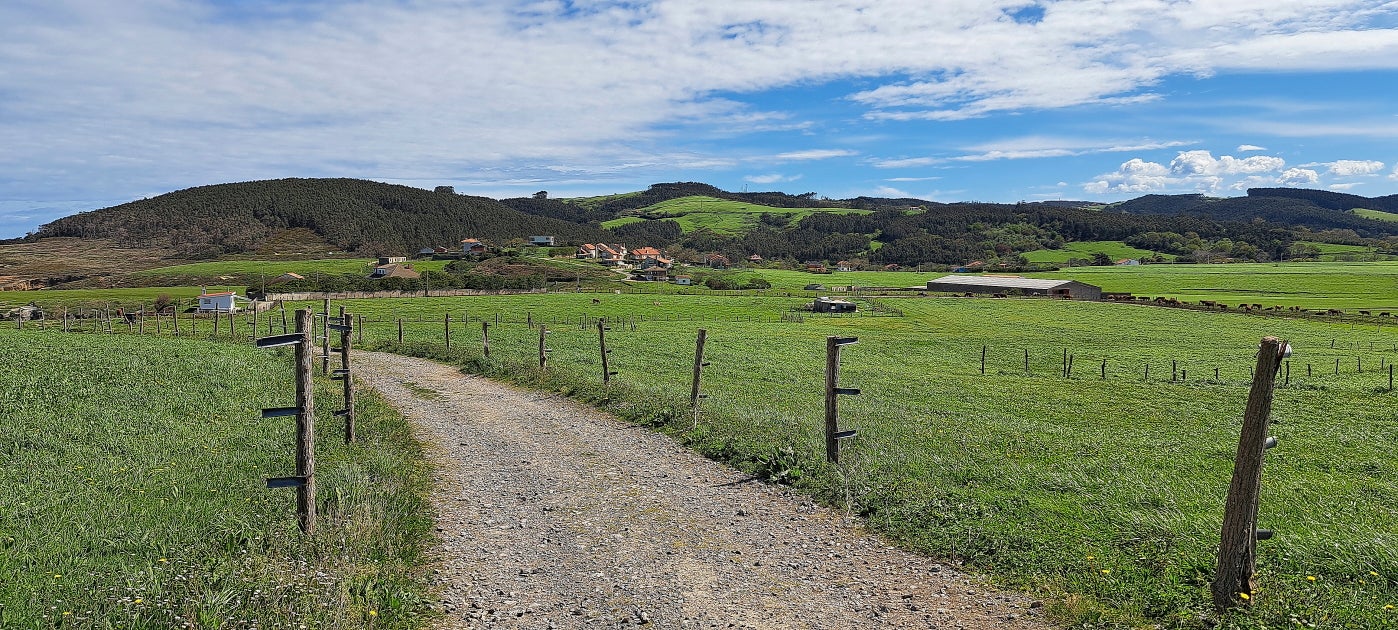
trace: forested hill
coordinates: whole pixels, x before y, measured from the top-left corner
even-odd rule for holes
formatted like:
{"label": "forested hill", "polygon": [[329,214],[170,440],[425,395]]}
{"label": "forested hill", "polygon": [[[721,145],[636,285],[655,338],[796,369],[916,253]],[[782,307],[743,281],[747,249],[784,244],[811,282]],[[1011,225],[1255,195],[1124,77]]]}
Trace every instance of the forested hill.
{"label": "forested hill", "polygon": [[1371,198],[1319,190],[1278,188],[1248,189],[1248,196],[1220,198],[1194,194],[1170,195],[1148,195],[1107,206],[1105,210],[1132,214],[1203,217],[1218,221],[1243,222],[1260,220],[1279,225],[1308,228],[1314,230],[1349,229],[1366,236],[1379,236],[1391,233],[1394,226],[1348,212],[1355,207],[1398,212],[1398,196]]}
{"label": "forested hill", "polygon": [[459,195],[445,189],[434,191],[357,179],[282,179],[195,187],[125,204],[66,217],[40,227],[35,237],[109,238],[137,246],[174,246],[184,258],[213,258],[221,255],[256,251],[289,232],[313,233],[335,250],[370,255],[416,253],[420,248],[435,246],[457,247],[462,238],[471,237],[499,242],[536,235],[552,235],[567,243],[608,239],[608,233],[596,227],[520,212],[488,198]]}

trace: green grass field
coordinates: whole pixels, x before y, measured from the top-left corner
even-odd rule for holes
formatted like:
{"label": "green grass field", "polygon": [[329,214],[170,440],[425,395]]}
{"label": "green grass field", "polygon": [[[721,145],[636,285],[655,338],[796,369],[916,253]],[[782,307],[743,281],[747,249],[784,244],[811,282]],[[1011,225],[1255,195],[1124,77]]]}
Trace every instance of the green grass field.
{"label": "green grass field", "polygon": [[[703,452],[758,475],[784,482],[867,519],[870,526],[909,548],[965,563],[1001,583],[1038,593],[1059,621],[1082,627],[1206,627],[1214,548],[1257,341],[1266,333],[1286,337],[1296,349],[1276,398],[1273,431],[1282,444],[1267,455],[1260,523],[1279,535],[1259,545],[1260,590],[1251,609],[1224,618],[1225,627],[1398,627],[1398,546],[1394,531],[1398,467],[1387,451],[1395,393],[1388,390],[1388,370],[1398,357],[1398,332],[1388,325],[1181,310],[1130,304],[948,298],[856,298],[861,312],[834,317],[798,312],[810,294],[780,289],[794,284],[916,285],[940,274],[860,271],[827,275],[754,270],[773,281],[773,290],[746,296],[584,293],[345,301],[346,309],[368,318],[364,339],[372,346],[450,360],[489,375],[576,396],[634,421],[670,431]],[[1079,279],[1141,294],[1186,295],[1193,285],[1213,286],[1206,299],[1231,291],[1275,291],[1276,284],[1307,289],[1303,299],[1332,304],[1382,303],[1397,294],[1393,264],[1296,263],[1281,265],[1165,265],[1073,269]],[[825,336],[858,336],[861,342],[845,350],[840,383],[864,392],[841,401],[842,425],[860,430],[840,468],[824,464],[819,425]],[[702,411],[697,425],[686,407],[695,330],[710,331]],[[609,391],[602,390],[594,319],[609,318],[610,368],[618,372]],[[525,321],[549,326],[550,369],[537,370],[538,335]],[[481,357],[482,323],[489,324],[491,357]],[[444,348],[443,318],[452,317],[452,347]],[[1074,359],[1071,379],[1061,374],[1065,351]],[[396,342],[401,317],[405,344]]]}
{"label": "green grass field", "polygon": [[[691,196],[666,201],[639,210],[648,217],[672,219],[679,223],[683,231],[687,233],[703,227],[721,234],[738,234],[747,232],[758,224],[760,215],[766,213],[779,215],[787,219],[788,224],[793,224],[802,218],[818,212],[829,212],[843,214],[867,214],[871,211],[830,208],[782,208],[702,196]],[[643,217],[623,217],[601,223],[603,228],[613,228],[643,220]]]}
{"label": "green grass field", "polygon": [[1364,218],[1393,222],[1398,222],[1398,214],[1377,210],[1357,208],[1351,210],[1352,213]]}
{"label": "green grass field", "polygon": [[[1221,515],[1257,340],[1266,333],[1284,336],[1297,348],[1276,400],[1274,432],[1283,445],[1268,454],[1260,523],[1280,533],[1259,546],[1261,589],[1251,610],[1225,619],[1232,628],[1316,623],[1318,627],[1390,627],[1398,620],[1385,606],[1398,604],[1398,541],[1393,538],[1398,470],[1386,447],[1395,395],[1387,390],[1387,368],[1398,356],[1398,334],[1393,328],[1104,303],[936,298],[858,298],[865,312],[839,317],[805,315],[804,321],[779,321],[805,299],[585,294],[349,302],[347,308],[371,316],[366,339],[401,351],[455,360],[491,375],[572,394],[642,423],[670,430],[708,454],[760,475],[784,480],[867,519],[871,526],[910,548],[966,563],[1003,583],[1040,593],[1061,621],[1095,627],[1202,627]],[[860,430],[840,468],[825,464],[819,430],[824,339],[828,334],[860,337],[844,354],[841,383],[864,391],[841,402],[842,425]],[[709,330],[704,409],[694,429],[685,405],[695,330]],[[593,316],[612,318],[610,367],[618,373],[608,394],[601,389]],[[527,317],[550,326],[550,371],[542,375],[536,368],[537,332],[522,325]],[[452,350],[442,349],[442,315],[449,310],[455,319]],[[481,319],[490,323],[491,359],[480,358]],[[1061,377],[1063,351],[1073,354],[1074,375]],[[406,318],[404,346],[395,344],[399,316]],[[989,349],[986,374],[979,373],[981,347]]]}
{"label": "green grass field", "polygon": [[0,331],[0,578],[0,628],[416,628],[424,624],[432,600],[421,570],[430,529],[427,468],[402,416],[374,396],[362,396],[358,406],[360,443],[345,447],[335,417],[338,382],[317,392],[320,527],[315,537],[302,537],[295,522],[295,490],[267,490],[264,478],[294,473],[294,422],[259,419],[259,408],[290,405],[294,396],[290,353],[200,340],[4,329]]}
{"label": "green grass field", "polygon": [[[1139,259],[1152,256],[1154,252],[1131,247],[1120,241],[1083,241],[1066,243],[1063,248],[1056,250],[1040,250],[1023,253],[1024,257],[1032,263],[1066,263],[1071,259],[1092,259],[1093,254],[1100,252],[1106,254],[1114,261],[1124,259]],[[1173,259],[1174,255],[1162,255],[1168,259]]]}
{"label": "green grass field", "polygon": [[1200,265],[1149,265],[1126,267],[1081,267],[1040,274],[1024,274],[1035,277],[1069,278],[1100,286],[1107,292],[1126,292],[1147,296],[1168,296],[1187,301],[1214,300],[1233,305],[1240,303],[1261,303],[1265,305],[1297,306],[1309,309],[1364,309],[1378,311],[1398,311],[1398,260],[1360,263],[1251,263]]}

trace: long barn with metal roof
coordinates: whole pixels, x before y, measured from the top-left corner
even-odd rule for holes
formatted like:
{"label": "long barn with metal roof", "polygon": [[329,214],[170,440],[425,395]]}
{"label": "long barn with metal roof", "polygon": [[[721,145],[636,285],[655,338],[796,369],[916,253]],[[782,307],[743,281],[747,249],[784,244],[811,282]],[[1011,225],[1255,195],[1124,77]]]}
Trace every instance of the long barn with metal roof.
{"label": "long barn with metal roof", "polygon": [[1101,287],[1071,280],[1051,279],[1035,279],[1016,276],[984,275],[949,275],[927,282],[927,290],[932,291],[960,293],[980,293],[1014,295],[1034,295],[1089,300],[1101,300]]}

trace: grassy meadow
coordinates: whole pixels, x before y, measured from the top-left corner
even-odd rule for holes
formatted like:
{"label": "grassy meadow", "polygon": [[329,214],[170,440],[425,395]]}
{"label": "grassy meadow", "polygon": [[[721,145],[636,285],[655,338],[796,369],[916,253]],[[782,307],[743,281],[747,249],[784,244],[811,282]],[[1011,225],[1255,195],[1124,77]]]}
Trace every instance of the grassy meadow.
{"label": "grassy meadow", "polygon": [[[1095,253],[1104,253],[1114,261],[1124,259],[1139,259],[1153,256],[1154,252],[1129,246],[1121,241],[1082,241],[1066,243],[1060,250],[1039,250],[1024,253],[1024,257],[1031,263],[1066,263],[1071,259],[1082,259],[1091,260]],[[1173,259],[1174,255],[1162,255],[1168,259]]]}
{"label": "grassy meadow", "polygon": [[[761,269],[742,271],[771,280],[773,289],[741,295],[680,294],[584,293],[336,301],[367,320],[362,333],[367,346],[460,363],[465,369],[577,397],[635,422],[670,432],[706,454],[846,509],[905,547],[964,563],[1000,583],[1040,594],[1055,618],[1074,627],[1207,627],[1212,621],[1208,584],[1256,346],[1263,334],[1287,338],[1296,350],[1276,394],[1272,432],[1282,445],[1268,452],[1259,524],[1278,533],[1258,546],[1261,588],[1250,608],[1222,618],[1223,627],[1398,627],[1398,506],[1398,469],[1386,446],[1395,436],[1388,373],[1398,354],[1398,331],[1386,323],[1190,311],[1132,304],[924,297],[854,297],[861,311],[836,317],[801,312],[811,281],[830,286],[914,286],[940,274],[844,271],[826,275]],[[1394,263],[1294,263],[1281,265],[1165,265],[1077,268],[1056,274],[1139,294],[1301,305],[1311,308],[1398,305]],[[824,463],[821,433],[824,340],[827,335],[858,336],[861,343],[844,348],[840,385],[864,390],[840,401],[841,425],[859,430],[838,467]],[[8,338],[59,338],[64,343],[152,344],[162,353],[197,341],[26,332]],[[696,420],[687,405],[695,332],[708,329],[703,403]],[[595,320],[606,316],[613,384],[602,386]],[[538,333],[526,321],[548,326],[549,369],[537,368]],[[250,409],[282,403],[235,395]],[[491,355],[482,356],[482,324],[488,324]],[[444,347],[444,315],[452,319],[451,348]],[[1073,358],[1071,377],[1062,375],[1065,353]],[[170,368],[198,373],[200,366]]]}
{"label": "grassy meadow", "polygon": [[[1227,627],[1254,628],[1313,623],[1320,627],[1398,627],[1398,585],[1397,507],[1398,469],[1388,453],[1395,393],[1388,391],[1387,369],[1398,356],[1398,334],[1391,327],[1175,310],[1128,304],[936,298],[857,298],[864,310],[854,315],[790,317],[802,298],[554,294],[482,298],[348,302],[349,310],[369,317],[365,340],[378,347],[459,362],[472,370],[577,396],[635,421],[668,430],[710,455],[762,476],[791,484],[868,519],[869,525],[909,548],[963,562],[1005,584],[1040,593],[1059,620],[1084,627],[1204,627],[1211,614],[1207,589],[1257,342],[1265,333],[1289,338],[1296,351],[1275,399],[1273,432],[1283,445],[1268,453],[1260,521],[1279,535],[1259,545],[1260,590],[1249,610],[1223,618]],[[820,433],[824,339],[827,335],[858,336],[861,342],[845,349],[840,383],[865,392],[841,401],[841,425],[860,430],[839,467],[825,464]],[[697,424],[686,408],[695,331],[709,330],[702,409]],[[610,317],[612,386],[603,392],[593,317]],[[526,318],[549,326],[550,368],[537,370],[537,331],[525,327]],[[443,313],[453,313],[452,349],[442,345]],[[481,356],[481,321],[489,323],[491,358]],[[1074,358],[1071,378],[1061,376],[1064,350]],[[397,317],[405,318],[405,344],[396,343]],[[980,372],[981,347],[987,347],[986,371]]]}
{"label": "grassy meadow", "polygon": [[400,414],[367,392],[358,400],[360,442],[346,447],[330,411],[338,407],[338,382],[317,384],[319,531],[312,537],[301,536],[295,520],[295,490],[267,490],[263,479],[295,472],[293,419],[259,419],[259,408],[290,405],[293,397],[291,352],[191,339],[64,333],[5,327],[0,333],[0,496],[0,627],[9,629],[98,628],[415,628],[432,614],[422,565],[432,526],[425,496],[429,481],[420,451]]}
{"label": "grassy meadow", "polygon": [[[777,215],[786,219],[788,225],[794,224],[802,218],[818,212],[830,212],[842,214],[868,214],[872,211],[829,208],[783,208],[703,196],[691,196],[665,201],[639,210],[650,217],[674,219],[686,233],[703,227],[721,234],[738,234],[747,232],[758,224],[760,215],[765,214]],[[609,220],[600,225],[605,228],[612,228],[644,220],[644,218],[632,216]]]}

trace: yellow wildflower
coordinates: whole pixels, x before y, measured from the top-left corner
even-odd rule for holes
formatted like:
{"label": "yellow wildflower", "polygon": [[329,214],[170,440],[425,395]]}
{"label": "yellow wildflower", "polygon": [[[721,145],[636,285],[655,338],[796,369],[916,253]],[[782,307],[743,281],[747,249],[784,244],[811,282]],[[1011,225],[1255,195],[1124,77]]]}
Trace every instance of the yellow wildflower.
{"label": "yellow wildflower", "polygon": [[1315,576],[1309,575],[1307,577],[1306,575],[1306,580],[1310,582],[1315,582],[1317,578]]}
{"label": "yellow wildflower", "polygon": [[1249,594],[1244,592],[1240,592],[1239,594],[1238,592],[1238,597],[1243,600],[1249,600],[1250,598]]}
{"label": "yellow wildflower", "polygon": [[1103,574],[1106,575],[1111,573],[1111,570],[1109,569],[1105,569],[1101,570],[1102,575]]}

